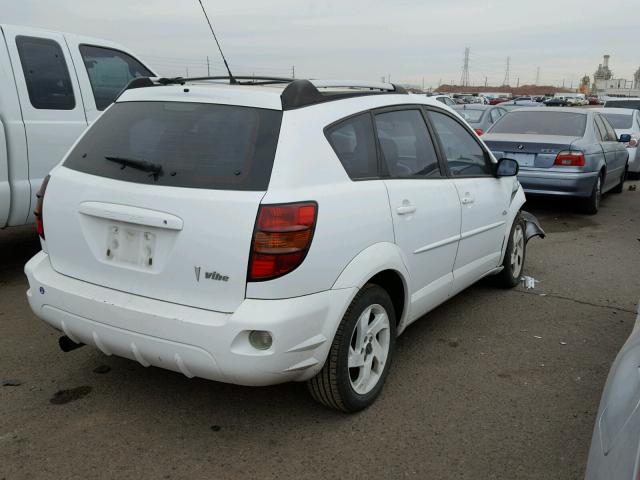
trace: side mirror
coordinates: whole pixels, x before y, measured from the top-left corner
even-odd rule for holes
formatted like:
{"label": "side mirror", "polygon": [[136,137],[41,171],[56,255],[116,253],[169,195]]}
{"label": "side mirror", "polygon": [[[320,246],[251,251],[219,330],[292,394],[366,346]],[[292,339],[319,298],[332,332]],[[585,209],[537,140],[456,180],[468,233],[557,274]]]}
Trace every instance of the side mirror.
{"label": "side mirror", "polygon": [[619,142],[624,143],[629,143],[631,140],[631,135],[629,134],[621,134],[619,137]]}
{"label": "side mirror", "polygon": [[496,168],[496,176],[501,177],[516,176],[519,171],[519,164],[515,160],[507,158],[503,158],[498,161]]}

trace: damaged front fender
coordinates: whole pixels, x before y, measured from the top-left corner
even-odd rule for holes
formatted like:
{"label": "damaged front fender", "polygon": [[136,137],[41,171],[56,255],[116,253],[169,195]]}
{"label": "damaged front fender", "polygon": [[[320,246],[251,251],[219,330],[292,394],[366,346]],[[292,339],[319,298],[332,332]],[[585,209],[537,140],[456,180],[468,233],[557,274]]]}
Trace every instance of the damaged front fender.
{"label": "damaged front fender", "polygon": [[540,224],[538,220],[535,216],[530,213],[523,210],[520,214],[525,222],[525,235],[527,243],[532,237],[538,236],[544,239],[546,235]]}

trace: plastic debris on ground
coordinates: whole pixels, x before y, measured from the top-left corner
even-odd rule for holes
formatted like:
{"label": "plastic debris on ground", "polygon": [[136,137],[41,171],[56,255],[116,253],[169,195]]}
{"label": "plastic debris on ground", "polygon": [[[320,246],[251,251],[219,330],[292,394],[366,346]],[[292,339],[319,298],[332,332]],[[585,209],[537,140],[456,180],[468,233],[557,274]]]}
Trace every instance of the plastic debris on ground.
{"label": "plastic debris on ground", "polygon": [[539,281],[532,277],[528,276],[521,276],[520,279],[523,285],[526,289],[534,289],[536,284],[540,282]]}

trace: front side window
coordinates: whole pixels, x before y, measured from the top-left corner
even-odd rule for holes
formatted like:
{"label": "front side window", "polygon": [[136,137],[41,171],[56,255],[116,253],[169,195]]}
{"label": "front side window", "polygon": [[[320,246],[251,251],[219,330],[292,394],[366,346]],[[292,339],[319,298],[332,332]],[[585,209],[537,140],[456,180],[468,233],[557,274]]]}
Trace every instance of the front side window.
{"label": "front side window", "polygon": [[492,175],[492,170],[491,165],[484,151],[469,131],[452,118],[444,114],[430,111],[429,115],[440,140],[447,162],[451,175],[460,177],[467,176],[483,176]]}
{"label": "front side window", "polygon": [[373,178],[378,176],[376,147],[370,113],[365,113],[348,119],[330,128],[327,132],[327,138],[350,178],[354,179]]}
{"label": "front side window", "polygon": [[124,52],[108,48],[85,45],[81,45],[79,49],[92,87],[97,109],[102,111],[111,104],[122,90],[133,78],[154,76],[153,74],[137,60]]}
{"label": "front side window", "polygon": [[37,109],[60,110],[72,110],[76,107],[71,80],[62,50],[58,43],[50,39],[22,36],[17,36],[16,44],[22,66],[30,101],[33,107]]}
{"label": "front side window", "polygon": [[440,177],[441,174],[435,149],[422,114],[419,110],[403,110],[376,114],[375,119],[376,130],[387,171],[392,178],[417,178]]}
{"label": "front side window", "polygon": [[604,116],[615,129],[628,129],[632,128],[632,124],[633,116],[629,114],[628,115],[622,114],[613,114],[605,113]]}

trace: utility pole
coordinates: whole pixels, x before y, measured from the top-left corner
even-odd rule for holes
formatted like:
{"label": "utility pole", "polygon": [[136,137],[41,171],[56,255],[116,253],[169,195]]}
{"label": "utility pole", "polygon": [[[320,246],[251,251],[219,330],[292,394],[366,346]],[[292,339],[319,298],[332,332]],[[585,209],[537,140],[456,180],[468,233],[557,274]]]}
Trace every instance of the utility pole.
{"label": "utility pole", "polygon": [[207,69],[207,76],[210,76],[210,63],[209,56],[206,57]]}
{"label": "utility pole", "polygon": [[536,76],[535,85],[538,85],[540,80],[540,67],[538,66],[536,70]]}
{"label": "utility pole", "polygon": [[186,78],[189,78],[189,71],[188,67],[185,67],[186,71]]}
{"label": "utility pole", "polygon": [[424,91],[425,85],[424,81],[424,77],[422,77],[422,91]]}
{"label": "utility pole", "polygon": [[510,57],[507,57],[506,61],[505,76],[503,81],[503,85],[505,86],[509,86],[510,80]]}
{"label": "utility pole", "polygon": [[565,80],[563,77],[562,84],[562,88],[565,88]]}
{"label": "utility pole", "polygon": [[293,79],[295,79],[295,65],[293,65],[292,68],[292,72],[291,74]]}
{"label": "utility pole", "polygon": [[467,47],[465,48],[464,57],[460,85],[463,86],[469,86],[469,61],[470,49],[471,48]]}
{"label": "utility pole", "polygon": [[489,77],[485,76],[485,80],[484,85],[486,89],[488,82],[488,78]]}
{"label": "utility pole", "polygon": [[518,76],[517,78],[517,84],[516,88],[520,87],[519,86],[519,80],[520,80]]}
{"label": "utility pole", "polygon": [[391,83],[391,76],[392,75],[388,74],[388,78],[387,82],[390,83]]}

